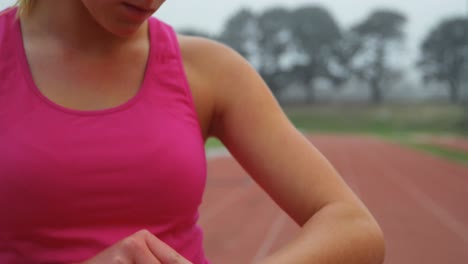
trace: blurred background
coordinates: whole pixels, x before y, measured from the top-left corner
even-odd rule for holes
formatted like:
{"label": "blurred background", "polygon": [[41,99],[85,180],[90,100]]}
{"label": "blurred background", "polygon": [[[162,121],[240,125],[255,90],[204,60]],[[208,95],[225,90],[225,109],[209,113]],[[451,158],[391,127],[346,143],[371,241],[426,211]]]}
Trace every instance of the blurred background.
{"label": "blurred background", "polygon": [[[207,37],[220,41],[232,47],[250,61],[261,74],[282,106],[296,126],[307,131],[369,133],[402,141],[430,137],[448,138],[468,135],[468,0],[430,1],[377,0],[353,1],[345,0],[321,1],[308,1],[292,0],[288,1],[260,0],[206,1],[172,0],[167,2],[156,15],[174,26],[182,33]],[[440,154],[446,150],[419,145]],[[467,158],[463,153],[452,153],[454,157],[460,154],[462,160]]]}
{"label": "blurred background", "polygon": [[[380,224],[385,234],[387,248],[385,264],[415,264],[468,263],[468,144],[468,0],[340,0],[320,1],[230,0],[179,1],[169,0],[155,16],[173,25],[181,33],[211,38],[229,45],[249,60],[262,76],[290,119],[332,163],[348,184],[369,208]],[[222,155],[222,143],[212,139],[207,142],[209,158],[209,175],[200,223],[205,231],[205,243],[207,254],[214,263],[254,263],[281,247],[297,233],[298,227],[256,186],[232,158]]]}

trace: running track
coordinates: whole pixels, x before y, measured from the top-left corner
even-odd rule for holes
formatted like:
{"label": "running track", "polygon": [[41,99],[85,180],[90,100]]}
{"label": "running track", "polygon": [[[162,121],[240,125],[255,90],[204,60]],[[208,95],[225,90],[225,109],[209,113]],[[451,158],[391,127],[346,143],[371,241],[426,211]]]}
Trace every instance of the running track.
{"label": "running track", "polygon": [[[377,219],[384,231],[387,245],[386,264],[463,264],[468,262],[468,166],[463,166],[372,138],[349,136],[309,136],[311,140],[334,165],[347,182],[366,204]],[[201,209],[200,223],[205,233],[205,250],[213,264],[254,263],[287,242],[298,232],[298,228],[249,178],[246,174],[229,156],[218,156],[209,158],[207,189]]]}

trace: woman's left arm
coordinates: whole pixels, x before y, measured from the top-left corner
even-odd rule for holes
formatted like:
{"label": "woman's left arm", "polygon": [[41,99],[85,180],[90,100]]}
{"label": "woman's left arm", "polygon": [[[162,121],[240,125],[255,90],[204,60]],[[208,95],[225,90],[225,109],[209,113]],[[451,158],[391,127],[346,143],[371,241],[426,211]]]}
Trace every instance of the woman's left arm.
{"label": "woman's left arm", "polygon": [[308,263],[344,263],[349,264],[382,263],[384,255],[383,235],[377,223],[364,205],[344,182],[337,172],[321,153],[291,124],[264,82],[250,64],[234,51],[220,44],[206,40],[194,38],[192,41],[196,51],[194,58],[206,85],[210,87],[214,96],[215,113],[211,129],[212,135],[219,138],[227,147],[237,160],[251,176],[275,201],[283,209],[302,227],[300,234],[286,246],[264,260],[260,264]]}

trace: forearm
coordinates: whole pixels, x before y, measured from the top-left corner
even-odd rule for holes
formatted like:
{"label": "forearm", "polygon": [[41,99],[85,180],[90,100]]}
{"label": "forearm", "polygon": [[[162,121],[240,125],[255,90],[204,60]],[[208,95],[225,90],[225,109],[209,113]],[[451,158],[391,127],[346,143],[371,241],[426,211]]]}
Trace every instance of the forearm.
{"label": "forearm", "polygon": [[335,203],[324,207],[319,211],[303,226],[302,230],[297,238],[283,248],[278,251],[258,264],[282,264],[286,263],[301,264],[338,264],[342,263],[351,264],[379,264],[383,263],[384,253],[384,247],[383,236],[380,229],[377,224],[371,216],[367,214],[365,210],[344,204]]}

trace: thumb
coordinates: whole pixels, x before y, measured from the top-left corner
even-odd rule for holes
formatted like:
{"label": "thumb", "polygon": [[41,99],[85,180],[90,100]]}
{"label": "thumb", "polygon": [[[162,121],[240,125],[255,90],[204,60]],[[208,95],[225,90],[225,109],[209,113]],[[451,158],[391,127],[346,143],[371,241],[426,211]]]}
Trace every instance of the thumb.
{"label": "thumb", "polygon": [[193,264],[186,259],[176,251],[168,245],[153,235],[146,236],[147,246],[157,259],[163,264]]}

